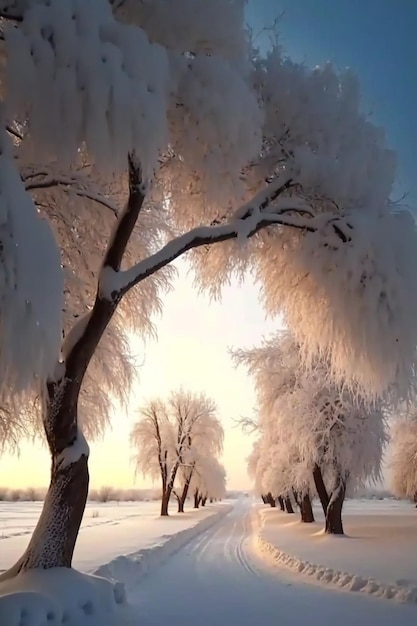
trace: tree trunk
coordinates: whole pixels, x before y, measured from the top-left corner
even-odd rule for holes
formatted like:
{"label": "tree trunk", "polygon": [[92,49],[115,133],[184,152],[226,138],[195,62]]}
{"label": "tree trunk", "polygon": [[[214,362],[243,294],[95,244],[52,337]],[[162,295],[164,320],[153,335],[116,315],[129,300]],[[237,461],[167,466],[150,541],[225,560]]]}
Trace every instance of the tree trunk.
{"label": "tree trunk", "polygon": [[164,517],[165,516],[169,516],[169,504],[171,493],[172,490],[168,487],[163,491],[162,495],[161,504],[161,509],[160,516]]}
{"label": "tree trunk", "polygon": [[266,496],[265,495],[261,495],[262,500],[264,504],[268,504],[268,500]]}
{"label": "tree trunk", "polygon": [[295,501],[296,505],[301,508],[301,501],[302,499],[299,493],[294,489],[292,489],[293,496]]}
{"label": "tree trunk", "polygon": [[325,516],[326,516],[330,500],[323,478],[321,470],[319,466],[315,465],[313,472],[313,477],[317,493],[321,503]]}
{"label": "tree trunk", "polygon": [[281,511],[284,512],[285,512],[285,505],[284,500],[282,496],[278,496],[278,498],[277,498],[280,508]]}
{"label": "tree trunk", "polygon": [[271,493],[268,493],[266,497],[267,499],[267,503],[270,504],[271,507],[274,508],[276,507],[276,502]]}
{"label": "tree trunk", "polygon": [[286,512],[289,514],[294,514],[294,510],[293,509],[291,500],[289,496],[285,497],[285,504]]}
{"label": "tree trunk", "polygon": [[214,499],[213,501],[213,498],[210,498],[209,501],[211,503],[213,503]]}
{"label": "tree trunk", "polygon": [[343,503],[344,503],[346,491],[346,483],[341,480],[335,490],[332,494],[326,514],[325,527],[325,532],[329,534],[344,535],[342,516]]}
{"label": "tree trunk", "polygon": [[183,513],[184,511],[185,504],[189,489],[190,485],[190,480],[187,480],[184,485],[183,490],[181,494],[179,503],[178,512],[179,512]]}
{"label": "tree trunk", "polygon": [[204,507],[205,507],[207,499],[207,497],[203,497],[201,501],[201,506]]}
{"label": "tree trunk", "polygon": [[198,490],[196,490],[194,494],[194,508],[197,509],[199,508],[200,500],[200,498]]}
{"label": "tree trunk", "polygon": [[48,399],[43,416],[44,427],[52,459],[50,483],[40,517],[24,554],[11,569],[0,576],[0,580],[11,577],[21,572],[35,568],[71,567],[73,554],[87,499],[89,482],[88,461],[88,444],[78,430],[76,421],[78,392],[77,386],[63,381],[62,382],[48,385]]}
{"label": "tree trunk", "polygon": [[312,506],[310,495],[307,493],[302,497],[300,501],[300,505],[301,521],[304,523],[312,523],[315,521]]}

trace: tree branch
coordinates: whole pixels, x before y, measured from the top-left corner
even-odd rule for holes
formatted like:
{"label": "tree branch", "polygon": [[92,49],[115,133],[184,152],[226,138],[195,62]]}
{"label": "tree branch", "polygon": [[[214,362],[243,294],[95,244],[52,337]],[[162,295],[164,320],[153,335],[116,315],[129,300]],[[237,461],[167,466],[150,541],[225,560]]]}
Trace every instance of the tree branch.
{"label": "tree branch", "polygon": [[125,271],[116,273],[109,277],[107,285],[101,284],[105,291],[116,292],[122,296],[133,287],[143,280],[171,262],[189,250],[206,245],[238,238],[240,234],[240,224],[251,219],[252,226],[246,236],[250,238],[262,229],[273,224],[287,226],[314,233],[317,229],[306,221],[299,221],[295,218],[288,217],[284,218],[277,214],[271,214],[260,214],[258,221],[252,219],[253,215],[226,225],[201,227],[196,228],[176,238],[168,243],[158,252]]}
{"label": "tree branch", "polygon": [[[66,360],[66,377],[76,386],[81,386],[85,372],[98,344],[120,301],[120,296],[113,299],[103,298],[98,287],[94,305],[84,331],[78,341],[72,348]],[[120,268],[121,261],[130,237],[137,220],[145,199],[144,188],[142,182],[140,165],[136,161],[134,155],[128,155],[129,197],[125,209],[119,217],[117,224],[108,244],[104,257],[103,265],[116,271]]]}
{"label": "tree branch", "polygon": [[[102,194],[89,191],[78,186],[80,182],[75,178],[70,178],[58,176],[50,176],[45,172],[38,172],[33,174],[29,174],[25,177],[22,178],[26,191],[34,191],[56,187],[60,187],[67,193],[71,192],[80,197],[88,199],[108,209],[117,217],[118,215],[118,210],[116,206]],[[41,180],[32,180],[40,176],[46,176]],[[26,182],[30,180],[32,182]]]}
{"label": "tree branch", "polygon": [[103,263],[103,267],[109,267],[115,271],[119,271],[123,255],[137,220],[145,199],[146,190],[142,180],[142,174],[140,165],[133,154],[128,154],[129,181],[129,198],[125,209],[120,216],[118,225],[114,232],[113,236],[110,240],[105,255]]}

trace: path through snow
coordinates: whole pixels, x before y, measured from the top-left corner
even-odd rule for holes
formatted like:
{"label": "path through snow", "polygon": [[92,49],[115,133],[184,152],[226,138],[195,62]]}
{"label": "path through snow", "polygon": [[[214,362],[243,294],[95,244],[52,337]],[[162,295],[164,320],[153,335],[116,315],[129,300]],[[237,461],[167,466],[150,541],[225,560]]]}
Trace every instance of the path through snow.
{"label": "path through snow", "polygon": [[305,584],[298,576],[281,569],[271,567],[264,563],[254,551],[251,530],[251,501],[241,499],[229,515],[191,542],[165,564],[141,581],[136,590],[130,594],[130,600],[137,608],[140,626],[159,626],[166,623],[174,623],[183,626],[229,626],[233,624],[240,626],[297,626],[313,623],[364,626],[408,626],[417,620],[417,610],[415,606],[401,605],[356,594]]}

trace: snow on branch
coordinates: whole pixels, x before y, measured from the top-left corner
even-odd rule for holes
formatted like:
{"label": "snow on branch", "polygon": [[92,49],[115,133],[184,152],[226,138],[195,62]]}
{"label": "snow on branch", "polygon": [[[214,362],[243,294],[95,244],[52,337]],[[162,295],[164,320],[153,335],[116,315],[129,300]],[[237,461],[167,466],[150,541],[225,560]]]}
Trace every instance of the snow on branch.
{"label": "snow on branch", "polygon": [[223,225],[198,227],[174,239],[164,246],[161,250],[127,270],[118,272],[111,272],[108,267],[103,268],[100,280],[101,292],[107,298],[113,293],[125,293],[137,284],[189,250],[202,246],[239,238],[250,238],[263,228],[274,224],[314,232],[315,228],[314,220],[285,214],[290,210],[297,213],[296,204],[290,197],[287,203],[283,202],[284,208],[279,210],[275,213],[273,209],[270,213],[265,211],[261,212],[255,202],[249,209],[245,208],[244,217],[236,219],[231,223]]}
{"label": "snow on branch", "polygon": [[82,456],[89,457],[90,450],[87,442],[83,434],[80,429],[78,429],[76,438],[71,445],[65,448],[57,457],[56,461],[57,465],[60,469],[64,469],[71,465],[76,463],[80,460]]}

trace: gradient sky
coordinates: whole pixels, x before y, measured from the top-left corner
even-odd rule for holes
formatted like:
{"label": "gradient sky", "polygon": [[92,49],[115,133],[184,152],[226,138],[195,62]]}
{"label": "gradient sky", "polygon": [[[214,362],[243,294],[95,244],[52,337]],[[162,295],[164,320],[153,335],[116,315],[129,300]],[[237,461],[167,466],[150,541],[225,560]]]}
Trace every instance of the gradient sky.
{"label": "gradient sky", "polygon": [[[145,347],[138,339],[134,342],[139,377],[128,416],[118,412],[114,417],[112,429],[103,441],[92,445],[90,464],[92,486],[111,484],[120,487],[149,485],[139,477],[135,483],[127,440],[130,427],[135,418],[134,409],[151,396],[162,395],[181,385],[195,391],[204,391],[217,400],[226,431],[224,460],[228,473],[230,488],[246,488],[248,484],[244,460],[250,450],[251,439],[242,435],[234,426],[234,419],[251,414],[254,403],[254,389],[243,371],[235,371],[227,353],[227,346],[251,346],[277,327],[277,323],[267,322],[257,301],[257,290],[251,285],[240,287],[234,285],[225,290],[223,304],[211,304],[207,298],[197,296],[183,263],[179,263],[180,275],[173,292],[166,297],[164,316],[158,323],[158,341],[149,342]],[[407,193],[407,203],[417,208],[417,36],[417,0],[250,0],[248,8],[248,19],[255,32],[272,23],[275,17],[284,11],[280,24],[281,42],[290,57],[312,66],[331,60],[341,69],[349,65],[359,76],[363,92],[363,110],[372,114],[372,120],[386,128],[390,145],[397,150],[399,159],[398,194]],[[10,486],[47,485],[50,460],[44,448],[27,444],[22,447],[20,458],[5,456],[0,461],[0,484]],[[262,46],[266,46],[267,39],[264,35],[259,41]]]}

